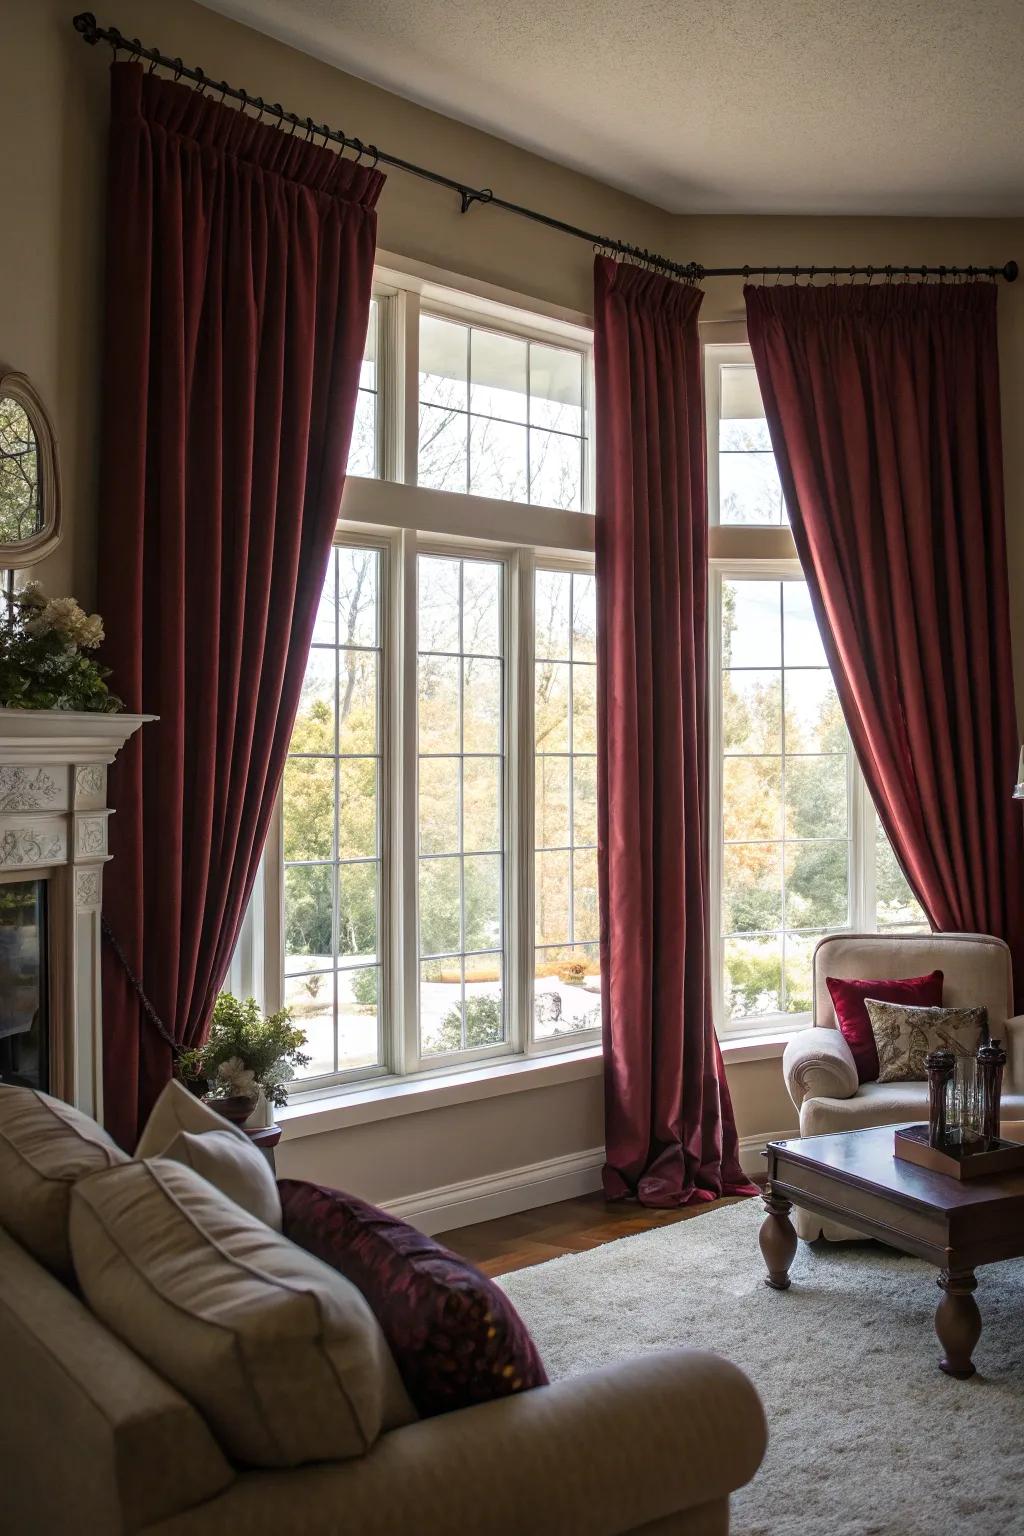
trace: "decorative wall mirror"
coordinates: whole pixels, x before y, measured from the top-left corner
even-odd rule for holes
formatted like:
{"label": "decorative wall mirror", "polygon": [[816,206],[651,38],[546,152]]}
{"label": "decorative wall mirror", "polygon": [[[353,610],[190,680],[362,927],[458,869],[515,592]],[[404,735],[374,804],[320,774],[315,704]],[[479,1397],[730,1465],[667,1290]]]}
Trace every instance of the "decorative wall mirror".
{"label": "decorative wall mirror", "polygon": [[61,539],[61,497],[56,443],[49,416],[31,382],[19,373],[0,373],[0,568],[17,569],[35,564],[54,549]]}

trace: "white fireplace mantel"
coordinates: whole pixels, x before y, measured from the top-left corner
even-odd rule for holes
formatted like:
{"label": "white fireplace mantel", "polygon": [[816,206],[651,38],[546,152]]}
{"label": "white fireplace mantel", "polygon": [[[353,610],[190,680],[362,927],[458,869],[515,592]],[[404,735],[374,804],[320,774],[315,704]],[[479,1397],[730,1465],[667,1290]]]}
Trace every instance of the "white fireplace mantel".
{"label": "white fireplace mantel", "polygon": [[101,906],[103,866],[108,860],[107,768],[130,737],[154,715],[0,709],[0,882],[33,879],[47,880],[47,934],[50,1049],[50,1091],[102,1120]]}

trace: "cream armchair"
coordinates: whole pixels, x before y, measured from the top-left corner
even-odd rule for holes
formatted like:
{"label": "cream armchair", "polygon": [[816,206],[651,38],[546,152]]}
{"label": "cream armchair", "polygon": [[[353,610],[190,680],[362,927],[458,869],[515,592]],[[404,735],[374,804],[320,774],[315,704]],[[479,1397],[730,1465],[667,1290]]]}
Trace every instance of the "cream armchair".
{"label": "cream armchair", "polygon": [[[920,1082],[860,1083],[850,1049],[839,1030],[826,981],[827,975],[850,979],[911,977],[939,969],[944,973],[943,1002],[948,1005],[987,1006],[990,1033],[1003,1041],[1008,1057],[1001,1098],[1006,1119],[1024,1119],[1024,1016],[1014,1017],[1010,950],[1002,940],[982,934],[940,933],[924,935],[833,935],[819,942],[813,957],[813,1027],[790,1040],[782,1062],[787,1089],[800,1117],[800,1134],[807,1136],[927,1118],[927,1084]],[[793,1217],[799,1236],[811,1241],[820,1235],[837,1242],[860,1235],[805,1211],[794,1210]]]}

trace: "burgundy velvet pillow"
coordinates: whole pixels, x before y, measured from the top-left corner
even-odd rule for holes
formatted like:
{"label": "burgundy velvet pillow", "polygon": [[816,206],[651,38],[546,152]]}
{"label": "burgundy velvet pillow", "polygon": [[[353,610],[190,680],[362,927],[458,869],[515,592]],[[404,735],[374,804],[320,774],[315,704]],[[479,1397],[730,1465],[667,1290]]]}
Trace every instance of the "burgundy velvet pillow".
{"label": "burgundy velvet pillow", "polygon": [[409,1395],[421,1417],[429,1417],[547,1384],[547,1375],[527,1329],[503,1291],[470,1264],[404,1222],[355,1197],[299,1180],[279,1180],[285,1236],[341,1273],[360,1290],[378,1320]]}
{"label": "burgundy velvet pillow", "polygon": [[941,1006],[944,974],[940,969],[919,977],[882,980],[854,980],[826,977],[826,981],[835,1009],[838,1025],[851,1050],[860,1083],[876,1081],[879,1075],[879,1062],[873,1034],[865,1005],[865,999],[915,1006]]}

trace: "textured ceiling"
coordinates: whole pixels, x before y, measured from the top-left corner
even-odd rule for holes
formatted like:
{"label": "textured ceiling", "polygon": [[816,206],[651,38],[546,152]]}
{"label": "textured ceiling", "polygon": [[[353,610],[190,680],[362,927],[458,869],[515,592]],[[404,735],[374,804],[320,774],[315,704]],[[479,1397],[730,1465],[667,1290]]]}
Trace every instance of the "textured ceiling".
{"label": "textured ceiling", "polygon": [[934,215],[1003,215],[1024,213],[1024,0],[701,0],[305,0],[203,0],[210,6],[379,85],[678,212]]}

